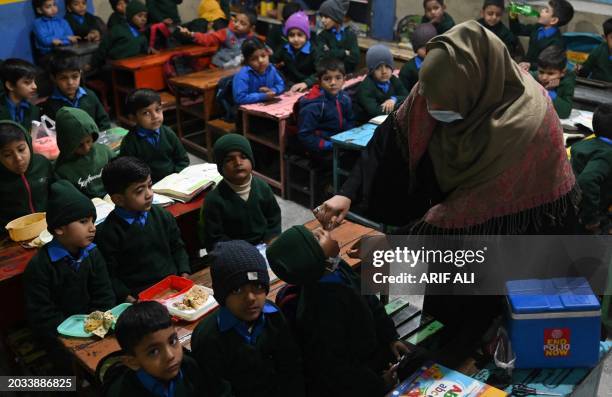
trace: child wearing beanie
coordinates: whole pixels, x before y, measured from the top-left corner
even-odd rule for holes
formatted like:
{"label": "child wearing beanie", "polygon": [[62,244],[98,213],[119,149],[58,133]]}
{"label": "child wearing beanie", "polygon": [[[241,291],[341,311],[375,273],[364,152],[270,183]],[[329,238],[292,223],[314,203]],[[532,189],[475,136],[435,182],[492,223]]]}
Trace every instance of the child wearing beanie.
{"label": "child wearing beanie", "polygon": [[311,35],[308,17],[303,11],[299,11],[290,16],[285,23],[283,32],[287,39],[287,43],[276,50],[272,57],[272,63],[276,65],[286,79],[291,92],[302,92],[313,86],[317,82],[316,71],[316,50],[314,45],[310,41]]}
{"label": "child wearing beanie", "polygon": [[341,60],[344,64],[346,73],[348,74],[353,73],[359,63],[360,55],[356,34],[350,29],[343,26],[344,18],[349,8],[349,0],[326,0],[321,5],[319,9],[323,30],[318,34],[316,39],[317,47],[317,62],[323,58],[333,58]]}
{"label": "child wearing beanie", "polygon": [[283,24],[281,25],[274,24],[269,27],[266,37],[265,44],[275,53],[281,49],[287,42],[287,36],[285,32],[285,25],[289,18],[294,14],[302,10],[302,6],[297,2],[291,2],[286,4],[285,4],[282,10],[282,20]]}
{"label": "child wearing beanie", "polygon": [[366,54],[366,62],[369,72],[368,74],[358,87],[355,113],[357,120],[365,122],[376,116],[388,114],[399,107],[409,93],[399,79],[393,75],[393,57],[388,47],[381,44],[377,44],[370,48]]}
{"label": "child wearing beanie", "polygon": [[253,177],[252,172],[254,165],[254,156],[248,140],[240,134],[227,134],[217,140],[213,146],[214,156],[218,170],[224,178],[205,198],[200,215],[200,237],[202,245],[210,252],[219,241],[237,239],[244,240],[254,245],[262,243],[270,243],[281,231],[281,211],[270,187],[262,181]]}
{"label": "child wearing beanie", "polygon": [[107,23],[107,27],[109,31],[117,24],[126,23],[126,8],[129,0],[109,0],[113,13],[109,17]]}
{"label": "child wearing beanie", "polygon": [[104,258],[93,242],[96,232],[94,224],[96,217],[96,210],[91,201],[67,181],[58,181],[51,186],[46,215],[47,227],[54,239],[40,249],[30,262],[24,273],[24,287],[26,307],[25,312],[34,332],[51,354],[54,363],[69,362],[69,360],[56,360],[66,355],[57,340],[57,327],[68,317],[74,314],[87,314],[95,310],[106,311],[114,306],[115,298]]}
{"label": "child wearing beanie", "polygon": [[269,288],[269,277],[265,260],[256,248],[244,240],[218,242],[212,254],[213,260],[211,274],[214,296],[221,307],[198,324],[193,333],[191,342],[193,355],[202,369],[207,369],[203,376],[211,376],[204,381],[213,396],[224,395],[258,397],[305,396],[300,353],[286,320],[278,308],[266,298]]}
{"label": "child wearing beanie", "polygon": [[438,34],[434,25],[430,23],[424,23],[417,26],[412,35],[411,41],[415,57],[401,67],[399,78],[409,94],[412,89],[413,87],[418,81],[419,71],[427,53],[426,46],[427,42]]}
{"label": "child wearing beanie", "polygon": [[339,256],[339,246],[329,233],[321,228],[311,231],[303,226],[293,226],[278,237],[268,248],[266,254],[271,267],[281,280],[301,287],[296,312],[296,327],[304,356],[304,371],[308,396],[381,396],[397,382],[395,369],[388,369],[388,363],[410,350],[398,338],[393,322],[386,313],[383,304],[374,296],[361,295],[361,279]]}

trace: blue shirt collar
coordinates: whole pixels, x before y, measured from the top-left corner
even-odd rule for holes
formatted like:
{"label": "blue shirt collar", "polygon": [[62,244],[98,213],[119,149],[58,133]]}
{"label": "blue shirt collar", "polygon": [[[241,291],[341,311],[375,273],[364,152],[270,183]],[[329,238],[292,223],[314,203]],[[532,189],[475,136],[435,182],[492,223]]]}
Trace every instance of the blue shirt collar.
{"label": "blue shirt collar", "polygon": [[85,21],[85,17],[84,15],[82,16],[71,12],[70,14],[78,23],[78,24],[82,25]]}
{"label": "blue shirt collar", "polygon": [[117,215],[129,224],[131,225],[135,222],[141,226],[144,227],[146,224],[149,212],[147,211],[131,211],[118,206],[116,206],[114,210]]}
{"label": "blue shirt collar", "polygon": [[30,108],[30,104],[27,100],[22,100],[17,104],[13,103],[13,102],[7,94],[5,98],[7,105],[12,120],[21,124],[24,120],[24,114],[26,110]]}
{"label": "blue shirt collar", "polygon": [[554,27],[544,28],[546,27],[541,27],[537,29],[537,39],[540,40],[552,37],[558,30],[558,28],[553,26]]}
{"label": "blue shirt collar", "polygon": [[133,36],[137,38],[138,37],[140,36],[140,31],[130,23],[128,23],[128,26]]}
{"label": "blue shirt collar", "polygon": [[58,240],[54,238],[51,242],[47,244],[47,250],[49,257],[52,262],[57,262],[63,260],[76,271],[78,271],[83,260],[89,256],[89,252],[97,246],[93,243],[91,243],[86,247],[79,250],[79,254],[77,258],[74,257]]}
{"label": "blue shirt collar", "polygon": [[159,143],[160,139],[160,130],[159,128],[154,130],[146,129],[142,127],[138,126],[136,130],[136,133],[139,137],[144,139],[152,145],[156,147]]}
{"label": "blue shirt collar", "polygon": [[335,271],[331,273],[327,273],[319,279],[320,284],[321,283],[340,284],[348,284],[348,283],[343,274],[338,270]]}
{"label": "blue shirt collar", "polygon": [[336,28],[332,28],[330,31],[334,34],[337,41],[341,41],[346,27],[342,26],[338,29]]}
{"label": "blue shirt collar", "polygon": [[612,146],[612,139],[601,136],[598,136],[598,139],[608,144],[611,144]]}
{"label": "blue shirt collar", "polygon": [[138,379],[144,387],[147,390],[157,397],[174,397],[176,388],[176,383],[183,378],[182,370],[179,370],[178,375],[173,379],[169,382],[167,386],[156,378],[147,373],[142,369],[136,370],[136,375]]}
{"label": "blue shirt collar", "polygon": [[274,313],[278,311],[278,309],[270,303],[266,302],[262,310],[262,313],[253,326],[250,332],[247,324],[233,315],[227,307],[223,306],[220,309],[217,321],[220,332],[226,332],[233,329],[244,339],[247,344],[255,345],[257,338],[263,331],[265,324],[265,313]]}
{"label": "blue shirt collar", "polygon": [[298,51],[307,55],[311,53],[311,45],[310,41],[307,41],[302,48],[300,48],[296,53],[296,50],[288,43],[284,46],[292,57],[295,58],[297,54]]}
{"label": "blue shirt collar", "polygon": [[247,68],[248,72],[253,74],[256,76],[262,77],[266,75],[269,72],[270,68],[273,65],[268,65],[263,74],[260,74],[254,69],[250,66],[247,66]]}
{"label": "blue shirt collar", "polygon": [[376,86],[382,90],[385,94],[389,91],[391,83],[389,82],[391,81],[383,82],[379,82],[375,81]]}
{"label": "blue shirt collar", "polygon": [[327,91],[321,87],[320,86],[320,91],[323,93],[324,97],[330,99],[335,99],[333,100],[339,99],[342,94],[343,91],[342,90],[335,96],[333,96]]}
{"label": "blue shirt collar", "polygon": [[78,107],[81,98],[87,94],[86,90],[82,87],[78,87],[74,100],[72,100],[67,97],[56,87],[55,87],[53,92],[51,96],[52,99],[55,99],[63,101],[67,103],[71,106],[74,107]]}
{"label": "blue shirt collar", "polygon": [[417,70],[420,70],[421,66],[422,66],[423,60],[420,56],[417,56],[413,59],[415,59],[415,63]]}

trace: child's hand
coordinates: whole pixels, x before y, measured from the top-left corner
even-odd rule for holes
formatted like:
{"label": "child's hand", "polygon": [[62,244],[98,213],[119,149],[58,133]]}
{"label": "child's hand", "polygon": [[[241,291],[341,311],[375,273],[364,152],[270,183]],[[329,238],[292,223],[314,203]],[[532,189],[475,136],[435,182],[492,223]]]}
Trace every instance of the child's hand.
{"label": "child's hand", "polygon": [[381,104],[381,108],[384,113],[388,114],[392,112],[395,106],[395,100],[391,99],[389,99],[387,100]]}
{"label": "child's hand", "polygon": [[192,34],[192,32],[188,29],[184,27],[180,26],[177,27],[181,35],[191,36]]}
{"label": "child's hand", "polygon": [[267,92],[266,93],[266,100],[270,100],[275,98],[276,96],[275,92],[271,91]]}
{"label": "child's hand", "polygon": [[509,18],[512,19],[516,19],[518,18],[518,14],[511,12],[509,13],[508,14]]}
{"label": "child's hand", "polygon": [[92,68],[91,64],[87,64],[83,66],[83,70],[84,72],[88,72],[92,70]]}
{"label": "child's hand", "polygon": [[190,274],[188,273],[182,273],[181,272],[180,277],[186,278],[189,278]]}
{"label": "child's hand", "polygon": [[129,295],[127,296],[125,301],[128,303],[132,303],[133,304],[137,302],[138,300],[131,295]]}
{"label": "child's hand", "polygon": [[101,35],[99,31],[97,30],[91,30],[88,34],[85,39],[91,42],[96,42],[100,41],[101,37]]}
{"label": "child's hand", "polygon": [[74,44],[78,42],[79,38],[78,36],[68,36],[68,40],[73,44]]}
{"label": "child's hand", "polygon": [[392,353],[397,360],[398,360],[404,355],[411,353],[411,349],[404,343],[400,340],[397,340],[390,343],[390,348]]}
{"label": "child's hand", "polygon": [[528,62],[520,62],[518,65],[520,68],[527,72],[529,72],[530,67],[530,63]]}
{"label": "child's hand", "polygon": [[165,25],[169,25],[168,26],[173,24],[173,20],[171,18],[167,18],[162,21]]}
{"label": "child's hand", "polygon": [[259,89],[259,92],[268,94],[267,93],[271,92],[273,91],[269,88],[264,86]]}
{"label": "child's hand", "polygon": [[389,390],[395,386],[398,382],[397,372],[398,364],[392,365],[390,363],[390,365],[389,369],[383,372],[383,376],[382,376],[385,384],[386,390]]}
{"label": "child's hand", "polygon": [[323,51],[328,51],[331,49],[326,45],[328,44],[324,44]]}
{"label": "child's hand", "polygon": [[63,43],[62,40],[58,39],[53,39],[52,41],[52,45],[56,46],[60,46],[64,44]]}
{"label": "child's hand", "polygon": [[554,80],[550,80],[545,87],[547,90],[557,88],[560,84],[560,79],[552,79]]}
{"label": "child's hand", "polygon": [[149,47],[148,50],[148,54],[158,54],[159,52],[158,50],[152,47]]}
{"label": "child's hand", "polygon": [[290,88],[290,92],[302,92],[306,91],[308,87],[306,83],[297,83],[299,84],[295,84]]}

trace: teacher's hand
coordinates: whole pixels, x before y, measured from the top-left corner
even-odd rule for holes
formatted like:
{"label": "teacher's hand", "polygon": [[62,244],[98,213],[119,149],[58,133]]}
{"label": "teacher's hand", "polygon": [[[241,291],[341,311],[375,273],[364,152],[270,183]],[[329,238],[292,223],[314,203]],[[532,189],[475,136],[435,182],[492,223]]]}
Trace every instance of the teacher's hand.
{"label": "teacher's hand", "polygon": [[344,196],[336,195],[314,209],[313,213],[324,229],[331,230],[340,224],[344,219],[350,208],[351,200]]}

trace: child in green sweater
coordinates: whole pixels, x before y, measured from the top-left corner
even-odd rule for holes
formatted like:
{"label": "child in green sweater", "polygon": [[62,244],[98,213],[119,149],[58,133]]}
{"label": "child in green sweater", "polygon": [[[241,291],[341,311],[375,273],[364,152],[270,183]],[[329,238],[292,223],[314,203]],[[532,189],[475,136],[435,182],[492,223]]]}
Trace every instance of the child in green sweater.
{"label": "child in green sweater", "polygon": [[104,259],[93,242],[96,232],[95,221],[97,213],[92,202],[66,181],[58,181],[51,186],[46,216],[48,230],[53,236],[53,240],[40,249],[30,262],[24,273],[24,288],[27,318],[35,334],[39,337],[51,354],[55,364],[64,364],[56,358],[62,357],[62,348],[58,342],[56,329],[65,319],[75,314],[88,314],[94,310],[107,311],[115,305],[115,299]]}
{"label": "child in green sweater", "polygon": [[436,28],[438,34],[443,34],[455,25],[453,18],[446,12],[446,6],[444,0],[423,0],[424,15],[421,20],[421,23],[432,23]]}
{"label": "child in green sweater", "polygon": [[125,137],[122,142],[120,149],[120,156],[134,156],[145,162],[151,168],[151,178],[154,183],[173,173],[179,172],[189,165],[189,159],[183,145],[172,129],[163,125],[164,119],[161,98],[157,92],[149,89],[137,89],[126,98],[126,112],[129,118],[135,125]]}
{"label": "child in green sweater", "polygon": [[149,167],[139,159],[132,157],[118,157],[105,166],[102,173],[102,182],[116,207],[99,227],[98,243],[107,263],[114,291],[119,301],[134,302],[140,292],[170,275],[186,276],[191,272],[188,258],[176,221],[172,215],[162,208],[152,204],[153,196],[151,176]]}
{"label": "child in green sweater", "polygon": [[126,14],[126,8],[129,0],[109,0],[113,13],[109,17],[107,24],[107,29],[110,31],[115,25],[120,24],[127,23]]}
{"label": "child in green sweater", "polygon": [[206,385],[213,396],[262,397],[305,396],[301,354],[286,320],[278,307],[266,299],[269,289],[269,275],[265,259],[255,247],[242,240],[219,242],[213,252],[214,261],[210,269],[215,299],[222,306],[198,324],[193,333],[192,340],[193,355],[203,369],[208,369]]}
{"label": "child in green sweater", "polygon": [[578,67],[578,73],[580,76],[612,83],[612,17],[603,23],[604,37],[605,41],[591,52],[586,62]]}
{"label": "child in green sweater", "polygon": [[323,30],[317,36],[315,40],[316,44],[317,64],[323,58],[336,58],[344,63],[346,73],[353,73],[359,64],[360,54],[356,35],[351,29],[343,26],[344,19],[349,7],[349,0],[327,0],[321,4],[319,9]]}
{"label": "child in green sweater", "polygon": [[393,322],[387,314],[381,302],[374,295],[362,295],[360,277],[339,256],[338,242],[331,238],[330,233],[320,228],[313,231],[301,226],[294,226],[283,233],[267,248],[266,255],[272,269],[281,280],[300,287],[296,312],[296,327],[304,356],[304,371],[308,395],[320,397],[333,396],[383,396],[397,381],[396,366],[389,368],[388,364],[410,350],[399,339]]}
{"label": "child in green sweater", "polygon": [[67,50],[53,52],[50,64],[50,71],[51,77],[55,86],[52,94],[43,105],[43,113],[55,121],[57,111],[64,106],[68,106],[81,109],[87,112],[94,120],[101,130],[105,130],[111,128],[110,119],[104,108],[95,93],[89,89],[81,86],[81,65],[78,56],[74,53]]}
{"label": "child in green sweater", "polygon": [[281,212],[270,187],[264,182],[253,177],[252,172],[254,161],[253,153],[250,144],[244,136],[237,134],[227,134],[217,140],[213,148],[218,170],[224,178],[206,197],[201,210],[200,221],[200,237],[202,245],[210,252],[219,241],[239,239],[247,241],[252,244],[269,243],[281,233]]}
{"label": "child in green sweater", "polygon": [[537,69],[537,73],[533,72],[534,77],[547,91],[550,98],[553,102],[556,111],[559,117],[563,119],[569,117],[572,109],[574,90],[576,82],[575,73],[567,71],[567,59],[565,50],[557,46],[550,46],[541,52],[538,58]]}
{"label": "child in green sweater", "polygon": [[504,0],[485,0],[481,12],[481,17],[478,21],[479,23],[491,31],[504,42],[504,43],[512,55],[518,43],[516,36],[504,24],[501,19],[502,19],[504,12]]}
{"label": "child in green sweater", "polygon": [[20,59],[6,59],[0,68],[0,78],[5,92],[0,92],[0,120],[11,120],[20,124],[29,132],[33,120],[39,120],[40,116],[38,107],[30,102],[37,96],[37,86],[35,80],[37,73],[36,67],[28,62]]}
{"label": "child in green sweater", "polygon": [[571,163],[582,193],[579,215],[581,223],[588,233],[609,235],[612,231],[609,207],[612,203],[612,104],[602,104],[595,110],[593,118],[593,127],[596,138],[580,141],[571,146]]}
{"label": "child in green sweater", "polygon": [[126,308],[117,321],[115,329],[117,340],[125,356],[123,363],[129,368],[113,376],[110,380],[105,379],[105,396],[112,397],[155,397],[164,396],[185,397],[206,396],[210,394],[204,392],[199,368],[195,360],[185,354],[170,316],[165,306],[156,301],[143,301]]}
{"label": "child in green sweater", "polygon": [[0,122],[0,233],[5,233],[5,225],[12,220],[25,215],[37,212],[45,212],[47,205],[49,184],[53,181],[53,166],[43,155],[33,153],[30,134],[21,125],[12,121],[4,120]]}
{"label": "child in green sweater", "polygon": [[99,42],[101,39],[101,34],[96,17],[87,11],[87,0],[66,0],[66,13],[65,18],[70,26],[74,34],[84,40],[92,42]]}
{"label": "child in green sweater", "polygon": [[90,116],[84,111],[78,108],[64,107],[57,112],[56,122],[57,142],[60,154],[55,164],[55,172],[59,178],[67,180],[88,197],[104,197],[106,193],[101,179],[102,169],[115,155],[108,146],[96,143],[99,133],[98,127]]}
{"label": "child in green sweater", "polygon": [[388,114],[399,107],[408,94],[408,92],[398,77],[393,75],[393,57],[389,48],[382,44],[378,44],[371,47],[366,54],[366,62],[369,72],[365,79],[360,84],[357,91],[356,109],[355,113],[357,120],[365,122],[377,116]]}
{"label": "child in green sweater", "polygon": [[517,36],[530,36],[528,49],[523,62],[519,64],[524,70],[535,70],[538,58],[540,53],[549,46],[556,45],[564,48],[563,38],[559,28],[566,25],[573,17],[574,12],[573,7],[567,0],[550,0],[547,5],[542,8],[536,24],[525,25],[518,21],[518,16],[512,13],[509,14],[510,30]]}
{"label": "child in green sweater", "polygon": [[416,55],[401,68],[399,75],[400,80],[409,94],[413,87],[418,82],[419,76],[419,71],[427,53],[426,43],[438,34],[432,23],[424,23],[417,26],[414,31],[411,38],[413,49]]}

